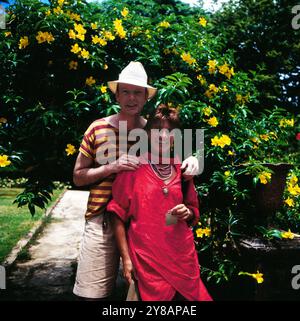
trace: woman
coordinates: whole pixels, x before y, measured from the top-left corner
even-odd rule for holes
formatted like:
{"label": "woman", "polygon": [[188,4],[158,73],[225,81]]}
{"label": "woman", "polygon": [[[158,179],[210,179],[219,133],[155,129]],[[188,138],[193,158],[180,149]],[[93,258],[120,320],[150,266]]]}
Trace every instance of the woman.
{"label": "woman", "polygon": [[[192,181],[188,182],[184,196],[181,187],[181,175],[180,166],[170,159],[166,159],[167,150],[173,142],[174,138],[166,132],[175,128],[179,128],[179,117],[176,109],[162,105],[157,108],[154,116],[147,123],[148,136],[152,143],[151,152],[143,156],[142,165],[136,171],[124,172],[119,173],[112,187],[112,194],[113,198],[108,205],[107,210],[114,213],[114,223],[115,235],[122,259],[124,277],[131,284],[133,274],[136,279],[141,299],[145,301],[168,301],[180,298],[184,300],[198,301],[203,300],[212,300],[200,278],[198,259],[194,244],[193,234],[189,224],[196,224],[199,218],[198,201],[196,192]],[[164,129],[165,133],[161,136],[150,133],[151,129]],[[154,164],[153,159],[159,159],[159,164]]]}

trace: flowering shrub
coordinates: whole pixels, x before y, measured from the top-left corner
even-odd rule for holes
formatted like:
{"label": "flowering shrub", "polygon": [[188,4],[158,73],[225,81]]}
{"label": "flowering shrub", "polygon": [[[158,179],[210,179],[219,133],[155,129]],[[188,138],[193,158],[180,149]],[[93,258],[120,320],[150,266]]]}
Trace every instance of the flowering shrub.
{"label": "flowering shrub", "polygon": [[[216,282],[228,280],[239,271],[236,255],[236,238],[250,231],[245,224],[245,219],[253,209],[250,190],[251,186],[243,185],[243,176],[248,173],[252,177],[254,185],[267,185],[272,183],[272,171],[262,164],[270,162],[299,162],[299,117],[287,112],[283,106],[276,106],[271,110],[262,109],[259,114],[251,112],[251,102],[258,103],[258,93],[250,74],[239,71],[235,64],[234,53],[227,49],[221,32],[217,37],[212,32],[214,26],[207,15],[199,8],[192,9],[176,1],[106,1],[101,4],[88,4],[83,1],[52,1],[50,5],[34,0],[18,1],[9,8],[7,30],[0,32],[1,86],[0,133],[1,137],[0,156],[1,174],[9,176],[12,171],[28,178],[25,191],[16,198],[20,205],[28,205],[32,214],[36,205],[44,208],[54,187],[52,180],[71,180],[74,163],[83,132],[94,119],[117,112],[118,108],[107,88],[107,81],[117,78],[120,71],[129,61],[138,60],[144,64],[153,85],[159,88],[158,96],[144,107],[145,116],[161,102],[178,108],[185,128],[205,128],[205,168],[203,174],[194,179],[201,202],[201,221],[195,229],[195,240],[204,274]],[[300,194],[298,182],[300,175],[299,169],[296,165],[288,177],[284,204],[274,219],[274,227],[296,232],[300,232],[299,220]],[[261,283],[263,275],[257,274]]]}

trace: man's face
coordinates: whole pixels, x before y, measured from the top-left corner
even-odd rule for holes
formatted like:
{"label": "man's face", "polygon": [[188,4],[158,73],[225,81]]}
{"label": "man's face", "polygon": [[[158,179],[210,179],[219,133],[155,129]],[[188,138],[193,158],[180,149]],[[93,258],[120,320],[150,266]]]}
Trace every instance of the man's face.
{"label": "man's face", "polygon": [[121,113],[125,115],[133,116],[138,115],[140,114],[147,100],[148,96],[148,92],[145,87],[142,87],[128,84],[120,83],[118,85],[118,89],[116,93],[116,99],[119,104],[121,108]]}

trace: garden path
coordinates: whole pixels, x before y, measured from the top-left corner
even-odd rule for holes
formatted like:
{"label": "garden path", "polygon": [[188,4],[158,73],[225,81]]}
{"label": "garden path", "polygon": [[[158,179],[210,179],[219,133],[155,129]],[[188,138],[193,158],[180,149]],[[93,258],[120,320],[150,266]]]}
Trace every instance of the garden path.
{"label": "garden path", "polygon": [[77,265],[77,258],[84,225],[84,215],[89,194],[87,191],[67,190],[53,209],[51,215],[51,221],[47,224],[28,249],[30,257],[28,261],[16,261],[8,274],[4,300],[10,300],[17,301],[21,300],[40,301],[72,301],[78,299],[72,293],[75,277]]}

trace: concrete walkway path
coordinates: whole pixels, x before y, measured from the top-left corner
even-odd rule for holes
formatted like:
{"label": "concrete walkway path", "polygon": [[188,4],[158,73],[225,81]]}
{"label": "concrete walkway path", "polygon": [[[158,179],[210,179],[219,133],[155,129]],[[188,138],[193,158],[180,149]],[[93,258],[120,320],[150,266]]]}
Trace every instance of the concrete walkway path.
{"label": "concrete walkway path", "polygon": [[47,301],[76,300],[76,298],[72,293],[77,265],[77,257],[84,226],[84,215],[89,193],[86,191],[79,191],[67,190],[52,211],[51,220],[37,237],[29,249],[30,256],[30,260],[23,262],[18,261],[7,275],[7,286],[5,292],[4,300],[36,300]]}

